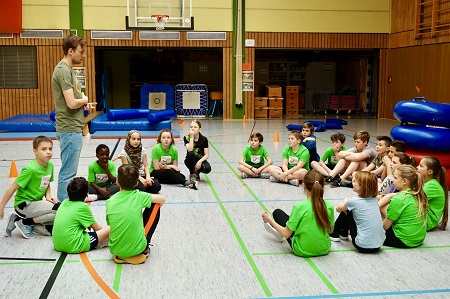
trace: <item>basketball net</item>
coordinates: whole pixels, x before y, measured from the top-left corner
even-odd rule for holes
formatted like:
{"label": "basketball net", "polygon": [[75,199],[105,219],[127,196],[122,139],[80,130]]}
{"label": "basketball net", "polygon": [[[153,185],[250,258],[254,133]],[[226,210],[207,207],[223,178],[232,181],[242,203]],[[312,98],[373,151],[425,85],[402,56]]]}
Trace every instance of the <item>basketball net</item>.
{"label": "basketball net", "polygon": [[156,26],[156,30],[164,30],[164,24],[168,22],[169,16],[170,15],[151,15],[151,17],[154,21]]}

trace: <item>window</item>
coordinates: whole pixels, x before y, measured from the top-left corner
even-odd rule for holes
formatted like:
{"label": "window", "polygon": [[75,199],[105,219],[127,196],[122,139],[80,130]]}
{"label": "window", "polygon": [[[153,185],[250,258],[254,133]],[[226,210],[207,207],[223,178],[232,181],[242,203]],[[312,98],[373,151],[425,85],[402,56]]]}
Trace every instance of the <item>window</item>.
{"label": "window", "polygon": [[36,47],[32,46],[0,46],[0,88],[37,88],[37,78]]}

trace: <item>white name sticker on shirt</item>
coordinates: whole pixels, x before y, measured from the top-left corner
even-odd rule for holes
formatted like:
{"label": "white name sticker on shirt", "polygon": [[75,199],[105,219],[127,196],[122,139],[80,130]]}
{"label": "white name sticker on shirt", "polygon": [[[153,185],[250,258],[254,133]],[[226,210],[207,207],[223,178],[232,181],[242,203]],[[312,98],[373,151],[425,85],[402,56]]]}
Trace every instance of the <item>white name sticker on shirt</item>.
{"label": "white name sticker on shirt", "polygon": [[251,158],[251,162],[255,164],[257,164],[261,163],[260,155],[252,155]]}
{"label": "white name sticker on shirt", "polygon": [[167,164],[171,164],[172,158],[171,156],[161,156],[161,163]]}
{"label": "white name sticker on shirt", "polygon": [[297,157],[293,156],[289,156],[288,163],[289,164],[298,164],[298,160],[299,161]]}
{"label": "white name sticker on shirt", "polygon": [[100,183],[104,183],[108,181],[108,175],[106,174],[96,174],[96,181]]}
{"label": "white name sticker on shirt", "polygon": [[41,179],[40,189],[44,189],[48,188],[49,184],[50,184],[50,180],[51,176],[49,175],[45,176],[44,175]]}

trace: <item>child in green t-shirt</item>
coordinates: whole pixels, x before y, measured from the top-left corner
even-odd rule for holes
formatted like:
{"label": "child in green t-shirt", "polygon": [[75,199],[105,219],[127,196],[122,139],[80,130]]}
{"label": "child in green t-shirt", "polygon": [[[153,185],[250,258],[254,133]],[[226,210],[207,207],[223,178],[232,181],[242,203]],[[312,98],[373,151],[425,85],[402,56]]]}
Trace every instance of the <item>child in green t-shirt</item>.
{"label": "child in green t-shirt", "polygon": [[271,175],[269,179],[273,182],[285,182],[298,187],[303,178],[310,169],[309,166],[310,155],[308,150],[305,146],[301,144],[302,140],[302,136],[300,131],[290,131],[288,135],[288,145],[284,149],[282,155],[282,166],[271,165],[268,170]]}
{"label": "child in green t-shirt", "polygon": [[259,133],[253,133],[250,137],[250,145],[246,146],[241,157],[239,162],[238,169],[241,173],[241,177],[244,179],[249,177],[253,178],[257,178],[259,177],[268,179],[270,177],[270,173],[268,171],[268,167],[272,164],[272,160],[269,155],[266,149],[262,144],[263,140],[263,135]]}
{"label": "child in green t-shirt", "polygon": [[[97,224],[88,205],[84,201],[88,193],[89,184],[84,177],[75,177],[69,184],[67,188],[69,199],[64,201],[59,208],[56,214],[53,231],[52,238],[55,250],[72,254],[84,252],[94,249],[99,245],[102,246],[108,239],[110,230],[109,226],[103,227]],[[85,229],[91,229],[88,233]]]}
{"label": "child in green t-shirt", "polygon": [[175,143],[172,131],[168,129],[162,129],[157,138],[157,144],[152,148],[150,168],[150,175],[158,179],[161,184],[180,184],[187,188],[197,190],[198,182],[196,181],[188,181],[184,175],[182,174],[178,165],[178,152],[174,145]]}
{"label": "child in green t-shirt", "polygon": [[334,207],[331,202],[323,200],[324,188],[324,179],[322,175],[315,170],[311,170],[305,176],[303,180],[303,185],[307,199],[301,201],[295,204],[290,215],[279,209],[274,210],[273,217],[266,212],[261,215],[264,222],[265,229],[279,240],[281,241],[286,238],[295,255],[305,257],[325,255],[330,251],[331,243],[329,236],[333,229],[334,217]]}
{"label": "child in green t-shirt", "polygon": [[128,164],[118,167],[118,174],[117,183],[120,187],[120,191],[106,201],[106,220],[111,229],[109,243],[110,252],[114,255],[114,261],[117,263],[124,263],[139,264],[145,262],[146,257],[149,253],[149,247],[151,239],[159,220],[160,214],[160,206],[165,202],[165,198],[161,195],[157,194],[149,194],[135,189],[138,183],[139,171],[135,166]]}
{"label": "child in green t-shirt", "polygon": [[383,245],[392,247],[403,248],[416,247],[421,245],[426,237],[428,200],[423,190],[423,181],[422,177],[412,165],[399,165],[394,172],[394,187],[400,192],[391,199],[389,204],[384,206],[380,206],[380,210],[386,217],[383,221],[383,227],[386,231],[386,239]]}
{"label": "child in green t-shirt", "polygon": [[334,168],[338,161],[338,152],[348,150],[344,145],[346,138],[343,134],[338,132],[330,136],[332,146],[326,149],[319,162],[315,161],[311,161],[311,167],[316,170],[323,175],[326,180]]}
{"label": "child in green t-shirt", "polygon": [[[50,182],[53,182],[53,175],[54,167],[51,161],[53,145],[52,141],[46,136],[39,136],[33,139],[33,151],[36,158],[25,166],[22,170],[19,175],[6,191],[0,203],[0,219],[2,219],[4,214],[4,207],[16,191],[14,205],[16,213],[11,214],[6,230],[7,236],[11,236],[11,232],[17,227],[22,234],[24,238],[36,238],[35,232],[50,236],[53,228],[53,224],[56,212],[60,204],[57,199],[51,197]],[[42,199],[45,195],[45,200]]]}
{"label": "child in green t-shirt", "polygon": [[428,198],[427,225],[427,231],[431,230],[437,226],[442,216],[441,226],[440,226],[441,230],[445,230],[448,222],[448,189],[446,177],[446,170],[437,158],[431,156],[427,156],[422,158],[417,168],[418,171],[422,176],[424,180],[424,191]]}
{"label": "child in green t-shirt", "polygon": [[106,199],[110,198],[111,196],[119,191],[119,188],[116,184],[116,167],[114,163],[109,159],[110,151],[108,146],[104,144],[99,144],[96,149],[96,156],[98,160],[90,164],[88,168],[88,181],[90,184],[89,191],[89,195],[86,199],[86,201],[90,201]]}

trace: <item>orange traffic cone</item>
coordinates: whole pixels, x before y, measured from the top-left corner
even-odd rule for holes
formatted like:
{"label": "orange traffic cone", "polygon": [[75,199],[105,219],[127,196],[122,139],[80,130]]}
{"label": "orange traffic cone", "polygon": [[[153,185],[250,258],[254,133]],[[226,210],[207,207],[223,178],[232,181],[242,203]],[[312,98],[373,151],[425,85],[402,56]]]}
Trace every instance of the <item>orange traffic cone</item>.
{"label": "orange traffic cone", "polygon": [[273,141],[274,142],[279,142],[280,141],[279,138],[278,132],[276,129],[275,135]]}
{"label": "orange traffic cone", "polygon": [[14,160],[12,160],[10,170],[9,178],[17,178],[18,176],[18,172],[16,166],[16,164]]}
{"label": "orange traffic cone", "polygon": [[246,115],[244,115],[242,121],[244,123],[246,123]]}

